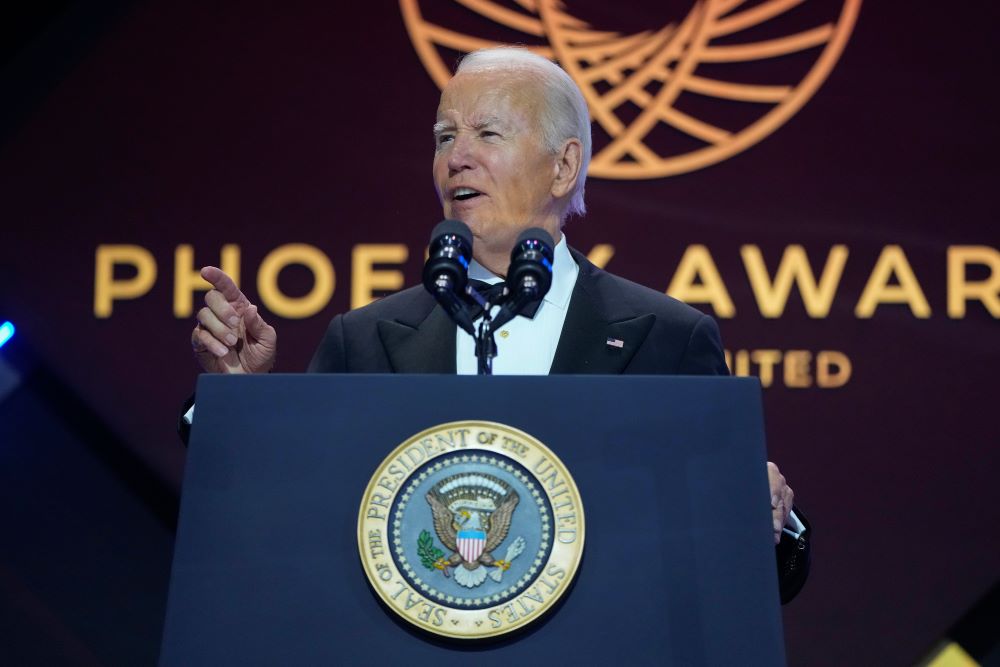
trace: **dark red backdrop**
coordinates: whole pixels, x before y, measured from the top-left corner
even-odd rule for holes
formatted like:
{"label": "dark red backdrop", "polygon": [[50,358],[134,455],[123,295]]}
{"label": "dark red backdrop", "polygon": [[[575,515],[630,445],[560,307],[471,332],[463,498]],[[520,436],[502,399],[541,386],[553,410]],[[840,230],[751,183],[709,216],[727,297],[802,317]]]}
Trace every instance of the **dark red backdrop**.
{"label": "dark red backdrop", "polygon": [[[720,320],[727,349],[840,350],[852,360],[853,377],[840,389],[769,387],[765,394],[770,448],[816,525],[814,574],[808,588],[785,612],[790,659],[796,664],[897,664],[915,661],[973,601],[994,583],[1000,570],[1000,493],[996,484],[998,328],[996,316],[974,301],[963,319],[947,317],[946,252],[950,245],[980,245],[997,250],[997,110],[992,85],[998,61],[993,42],[998,10],[992,2],[920,5],[865,4],[846,51],[826,83],[792,120],[756,147],[705,170],[667,179],[625,182],[594,180],[588,183],[588,216],[566,228],[572,244],[586,251],[599,242],[616,246],[608,269],[663,290],[688,245],[706,244],[736,305],[736,317]],[[328,256],[338,272],[335,294],[323,312],[302,321],[270,317],[280,329],[280,370],[302,370],[328,318],[350,306],[351,250],[358,243],[404,243],[410,250],[405,281],[417,282],[427,233],[440,216],[429,173],[437,89],[414,52],[396,4],[262,3],[182,3],[151,0],[133,5],[21,121],[0,148],[2,304],[22,335],[162,478],[179,486],[185,452],[172,432],[178,403],[190,391],[197,372],[187,342],[193,319],[173,317],[174,249],[192,243],[197,264],[217,262],[223,243],[240,244],[244,288],[256,300],[256,269],[267,252],[290,241],[313,244]],[[787,244],[803,244],[817,272],[835,243],[851,250],[829,317],[812,320],[794,292],[782,318],[761,317],[740,258],[742,244],[760,245],[772,276]],[[154,288],[139,299],[118,301],[108,319],[93,314],[95,250],[105,244],[134,244],[150,250],[159,268]],[[883,247],[901,245],[931,306],[930,318],[916,318],[906,305],[881,305],[869,320],[855,317],[854,307]],[[619,28],[657,27],[685,11],[637,1],[618,6]],[[309,289],[309,275],[300,268],[288,268],[280,283],[293,296]],[[609,14],[602,2],[573,2],[571,8],[595,21]]]}

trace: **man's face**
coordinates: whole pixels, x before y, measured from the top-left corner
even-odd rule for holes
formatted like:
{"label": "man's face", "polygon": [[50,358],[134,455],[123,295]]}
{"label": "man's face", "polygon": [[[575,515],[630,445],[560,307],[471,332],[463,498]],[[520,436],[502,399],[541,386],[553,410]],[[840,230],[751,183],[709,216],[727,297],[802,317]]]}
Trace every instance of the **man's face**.
{"label": "man's face", "polygon": [[539,83],[522,73],[506,71],[459,73],[443,90],[435,127],[436,148],[433,166],[433,175],[445,218],[461,220],[469,225],[477,241],[509,249],[520,231],[533,226],[544,227],[557,238],[561,209],[552,194],[552,186],[558,172],[556,157],[544,146],[540,124],[543,101]]}

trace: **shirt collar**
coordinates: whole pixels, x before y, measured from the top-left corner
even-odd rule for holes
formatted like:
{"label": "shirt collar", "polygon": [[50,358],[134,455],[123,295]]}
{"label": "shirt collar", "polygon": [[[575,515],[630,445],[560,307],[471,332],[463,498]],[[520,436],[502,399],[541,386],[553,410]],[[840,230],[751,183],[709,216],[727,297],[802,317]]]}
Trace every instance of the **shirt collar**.
{"label": "shirt collar", "polygon": [[[553,250],[553,275],[551,287],[543,300],[563,309],[567,307],[575,285],[579,269],[569,250],[566,235],[563,233],[559,242]],[[470,263],[468,273],[468,278],[482,281],[491,284],[500,283],[504,280],[497,276],[473,259]]]}

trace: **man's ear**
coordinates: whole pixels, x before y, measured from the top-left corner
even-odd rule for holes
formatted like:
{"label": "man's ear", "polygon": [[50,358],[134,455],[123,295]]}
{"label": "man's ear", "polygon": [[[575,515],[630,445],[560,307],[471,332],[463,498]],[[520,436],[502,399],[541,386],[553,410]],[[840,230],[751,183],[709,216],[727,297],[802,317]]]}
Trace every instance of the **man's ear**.
{"label": "man's ear", "polygon": [[555,177],[552,184],[551,193],[556,199],[563,198],[572,192],[580,175],[582,164],[582,144],[578,138],[570,138],[565,141],[556,156],[555,169]]}

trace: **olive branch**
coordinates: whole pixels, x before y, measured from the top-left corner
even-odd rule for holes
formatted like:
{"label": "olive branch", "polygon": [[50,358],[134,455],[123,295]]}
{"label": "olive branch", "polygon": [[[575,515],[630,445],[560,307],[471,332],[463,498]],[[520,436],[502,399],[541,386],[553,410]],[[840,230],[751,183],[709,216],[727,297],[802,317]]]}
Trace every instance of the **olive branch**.
{"label": "olive branch", "polygon": [[423,530],[418,537],[417,552],[422,564],[427,568],[432,570],[441,568],[435,568],[435,563],[444,556],[444,552],[434,546],[433,538],[428,530]]}

